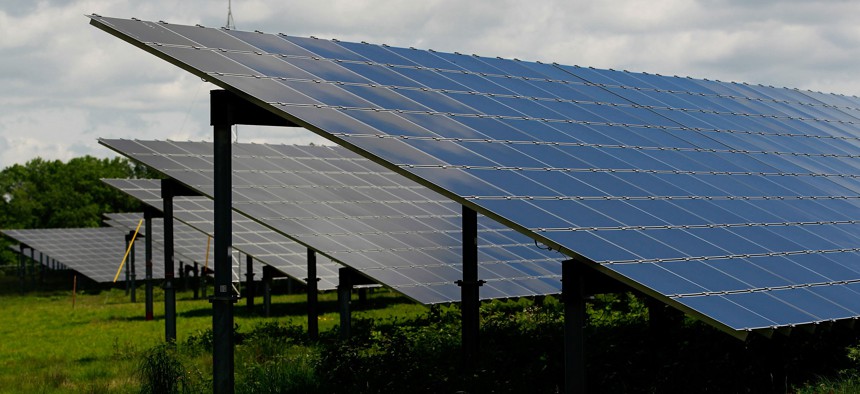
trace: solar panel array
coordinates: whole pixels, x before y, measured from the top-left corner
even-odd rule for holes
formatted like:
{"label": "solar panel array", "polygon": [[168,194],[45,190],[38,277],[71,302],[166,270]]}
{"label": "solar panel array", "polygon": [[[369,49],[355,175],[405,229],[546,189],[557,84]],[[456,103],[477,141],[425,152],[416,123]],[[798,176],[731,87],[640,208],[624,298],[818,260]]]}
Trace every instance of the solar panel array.
{"label": "solar panel array", "polygon": [[[306,248],[237,212],[233,212],[232,248],[246,254],[253,256],[255,260],[274,267],[292,278],[304,284],[307,277],[307,252]],[[210,236],[214,234],[213,221],[213,201],[205,197],[174,197],[174,218],[186,224],[200,233]],[[160,191],[160,181],[147,179],[102,179],[105,183],[159,210],[163,207]],[[335,290],[338,282],[338,270],[342,265],[318,257],[317,264],[318,290]],[[255,274],[256,279],[262,279],[261,274]],[[255,264],[255,272],[260,268],[259,264]]]}
{"label": "solar panel array", "polygon": [[[341,147],[252,144],[233,144],[233,208],[278,231],[420,302],[430,304],[460,300],[460,290],[455,282],[462,278],[460,205]],[[481,219],[479,223],[479,278],[488,282],[481,288],[481,298],[488,299],[551,294],[560,292],[560,254],[542,250],[530,239],[494,221]],[[213,194],[212,143],[198,142],[99,140],[102,144],[145,164],[207,195]]]}
{"label": "solar panel array", "polygon": [[725,330],[751,330],[860,317],[860,206],[857,193],[860,188],[860,102],[858,98],[791,89],[530,62],[373,45],[92,16],[93,24],[158,56],[415,180],[505,223],[671,305],[697,315]]}
{"label": "solar panel array", "polygon": [[[206,264],[207,252],[207,244],[209,244],[209,254],[211,257],[211,242],[208,242],[206,235],[181,222],[174,221],[174,248],[177,277],[181,268],[179,262],[188,265],[198,262],[202,266]],[[106,224],[127,231],[134,231],[138,224],[143,218],[143,213],[105,213]],[[164,228],[163,219],[155,217],[152,222],[153,246],[163,250]],[[234,265],[233,280],[237,281],[242,280],[242,268]],[[142,224],[139,234],[136,242],[143,242],[145,229]],[[163,261],[154,261],[154,264],[163,264]]]}
{"label": "solar panel array", "polygon": [[[116,274],[126,250],[125,236],[127,232],[116,228],[105,227],[98,228],[27,229],[19,230],[0,230],[4,234],[21,242],[55,259],[70,268],[98,282],[111,282]],[[153,264],[153,278],[164,278],[163,266]],[[142,244],[136,244],[135,251],[137,261],[143,261],[144,252]],[[163,253],[157,249],[153,249],[153,258],[160,258],[163,262]],[[121,274],[118,281],[124,281],[125,277]],[[138,272],[138,279],[143,276]]]}

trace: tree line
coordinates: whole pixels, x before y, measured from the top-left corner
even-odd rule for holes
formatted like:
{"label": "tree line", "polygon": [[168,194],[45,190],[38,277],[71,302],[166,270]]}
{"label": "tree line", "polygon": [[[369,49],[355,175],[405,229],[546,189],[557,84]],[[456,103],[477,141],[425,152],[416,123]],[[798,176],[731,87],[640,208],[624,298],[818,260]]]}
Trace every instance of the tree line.
{"label": "tree line", "polygon": [[[102,159],[89,156],[84,156],[65,161],[35,158],[24,164],[15,164],[0,171],[0,229],[68,228],[97,227],[102,226],[102,213],[142,211],[143,207],[140,202],[101,182],[101,178],[158,178],[158,174],[144,166],[120,157]],[[8,239],[0,239],[0,261],[7,264],[16,260],[9,247],[14,242]]]}

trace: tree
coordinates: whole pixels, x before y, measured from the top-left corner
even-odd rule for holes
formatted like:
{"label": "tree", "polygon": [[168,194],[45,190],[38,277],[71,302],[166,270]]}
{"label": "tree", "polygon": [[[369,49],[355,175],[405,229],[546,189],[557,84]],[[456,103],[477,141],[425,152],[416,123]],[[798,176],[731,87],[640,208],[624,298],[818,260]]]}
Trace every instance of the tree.
{"label": "tree", "polygon": [[[140,202],[101,182],[101,178],[129,178],[158,177],[154,172],[139,164],[130,162],[124,158],[100,159],[90,156],[71,159],[66,164],[58,160],[47,161],[37,157],[23,165],[17,164],[0,170],[0,228],[9,229],[97,227],[102,223],[101,214],[111,212],[133,212],[143,210]],[[9,240],[0,241],[2,261],[9,261],[14,258],[8,252]]]}

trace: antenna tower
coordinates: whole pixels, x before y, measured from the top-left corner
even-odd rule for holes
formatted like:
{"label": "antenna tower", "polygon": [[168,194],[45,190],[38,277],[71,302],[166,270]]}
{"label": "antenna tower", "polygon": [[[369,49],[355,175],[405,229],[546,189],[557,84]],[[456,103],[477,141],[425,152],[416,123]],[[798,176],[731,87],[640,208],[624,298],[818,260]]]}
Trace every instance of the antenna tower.
{"label": "antenna tower", "polygon": [[236,29],[235,24],[232,13],[231,0],[228,0],[228,10],[226,26],[225,27],[232,30]]}

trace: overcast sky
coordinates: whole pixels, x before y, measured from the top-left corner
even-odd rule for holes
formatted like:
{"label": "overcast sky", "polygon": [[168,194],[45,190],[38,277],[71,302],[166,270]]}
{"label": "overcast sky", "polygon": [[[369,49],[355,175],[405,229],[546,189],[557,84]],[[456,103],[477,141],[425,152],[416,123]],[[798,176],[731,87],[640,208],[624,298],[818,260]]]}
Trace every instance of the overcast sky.
{"label": "overcast sky", "polygon": [[[566,1],[536,0],[359,0],[267,1],[233,0],[232,10],[237,29],[377,43],[520,59],[801,88],[854,95],[860,93],[860,1],[717,0],[703,1],[659,0]],[[208,92],[213,86],[90,25],[86,14],[221,27],[226,24],[227,0],[54,0],[1,0],[0,13],[0,168],[39,157],[64,160],[87,154],[108,158],[112,153],[95,142],[98,137],[151,139],[212,140],[208,122]],[[238,128],[239,141],[302,143],[321,141],[306,131],[245,127]]]}

